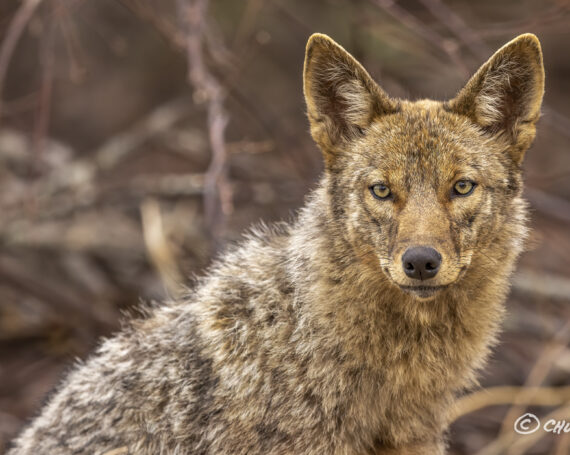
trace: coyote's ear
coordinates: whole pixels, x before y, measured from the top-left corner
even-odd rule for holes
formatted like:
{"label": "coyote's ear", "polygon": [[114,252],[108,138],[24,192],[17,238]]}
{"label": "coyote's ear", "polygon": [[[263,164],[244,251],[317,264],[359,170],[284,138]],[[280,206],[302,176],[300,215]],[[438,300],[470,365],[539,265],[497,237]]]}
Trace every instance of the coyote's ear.
{"label": "coyote's ear", "polygon": [[499,134],[505,136],[511,145],[510,151],[514,160],[520,164],[526,150],[530,145],[535,135],[535,124],[539,117],[544,90],[544,72],[540,42],[534,34],[523,34],[503,46],[482,66],[453,100],[448,103],[448,108],[457,113],[467,116],[492,134]]}
{"label": "coyote's ear", "polygon": [[304,68],[304,91],[312,135],[325,154],[325,159],[330,159],[336,146],[340,143],[361,135],[376,116],[395,111],[397,106],[377,85],[362,66],[347,52],[329,37],[322,34],[313,34],[307,43]]}

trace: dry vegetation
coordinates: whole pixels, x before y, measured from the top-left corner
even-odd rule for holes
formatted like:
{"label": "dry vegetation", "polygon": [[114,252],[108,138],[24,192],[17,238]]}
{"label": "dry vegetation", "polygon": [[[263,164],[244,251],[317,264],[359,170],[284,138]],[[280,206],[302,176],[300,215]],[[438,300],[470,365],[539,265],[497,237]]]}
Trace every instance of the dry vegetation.
{"label": "dry vegetation", "polygon": [[320,156],[309,136],[302,99],[301,72],[305,41],[312,31],[327,32],[357,56],[390,93],[396,96],[445,98],[453,95],[471,72],[498,46],[521,32],[535,32],[543,43],[547,73],[546,102],[537,140],[526,161],[527,196],[533,206],[533,235],[516,277],[502,342],[482,378],[483,390],[460,402],[451,434],[451,454],[570,454],[570,436],[541,433],[523,437],[512,432],[513,420],[528,410],[540,416],[570,420],[570,154],[567,149],[570,135],[570,61],[568,54],[570,3],[566,0],[523,1],[363,0],[241,0],[3,0],[0,4],[0,451],[35,411],[72,359],[85,357],[99,338],[118,329],[121,316],[140,302],[176,294],[183,279],[204,269],[213,255],[254,221],[288,218],[321,172]]}

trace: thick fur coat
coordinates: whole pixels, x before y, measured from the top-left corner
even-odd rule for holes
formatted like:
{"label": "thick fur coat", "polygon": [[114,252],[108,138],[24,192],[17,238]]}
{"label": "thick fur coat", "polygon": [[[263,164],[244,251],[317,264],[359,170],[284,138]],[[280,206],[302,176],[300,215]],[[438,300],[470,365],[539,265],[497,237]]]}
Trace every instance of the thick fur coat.
{"label": "thick fur coat", "polygon": [[[527,234],[525,204],[521,197],[521,161],[533,139],[543,93],[544,76],[540,46],[535,35],[522,35],[498,50],[451,102],[409,101],[391,99],[341,46],[319,33],[308,41],[304,72],[305,94],[312,135],[324,154],[325,168],[321,181],[294,222],[255,230],[241,245],[227,252],[183,298],[161,304],[102,344],[91,358],[75,368],[62,382],[40,414],[16,440],[9,455],[138,454],[444,454],[445,434],[455,397],[474,384],[498,332],[511,273]],[[425,265],[436,276],[411,275],[416,262],[404,260],[406,252],[417,245],[437,252],[437,265]]]}

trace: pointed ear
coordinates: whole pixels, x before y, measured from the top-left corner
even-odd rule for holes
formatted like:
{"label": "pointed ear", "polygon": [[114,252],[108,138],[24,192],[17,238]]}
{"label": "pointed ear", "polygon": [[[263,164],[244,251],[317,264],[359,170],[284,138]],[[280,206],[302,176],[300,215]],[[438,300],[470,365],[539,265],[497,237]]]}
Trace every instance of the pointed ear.
{"label": "pointed ear", "polygon": [[312,136],[325,154],[325,158],[337,146],[362,134],[376,116],[397,111],[397,104],[383,92],[359,63],[339,45],[326,35],[320,34],[313,34],[307,43],[304,68],[304,90]]}
{"label": "pointed ear", "polygon": [[544,72],[541,48],[538,38],[532,34],[523,34],[503,46],[482,66],[453,100],[447,105],[450,110],[468,117],[491,134],[504,136],[511,144],[510,151],[513,158],[519,165],[522,160],[524,153],[533,141],[535,134],[535,124],[539,117],[544,90]]}

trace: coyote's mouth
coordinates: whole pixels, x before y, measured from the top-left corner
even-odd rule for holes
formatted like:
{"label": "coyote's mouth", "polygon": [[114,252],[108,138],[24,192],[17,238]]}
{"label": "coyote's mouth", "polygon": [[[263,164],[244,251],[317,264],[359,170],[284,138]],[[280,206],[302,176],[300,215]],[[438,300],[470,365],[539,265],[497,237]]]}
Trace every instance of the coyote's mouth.
{"label": "coyote's mouth", "polygon": [[406,286],[400,285],[400,288],[406,292],[411,294],[417,297],[424,299],[432,297],[443,289],[447,287],[446,285],[432,286]]}

